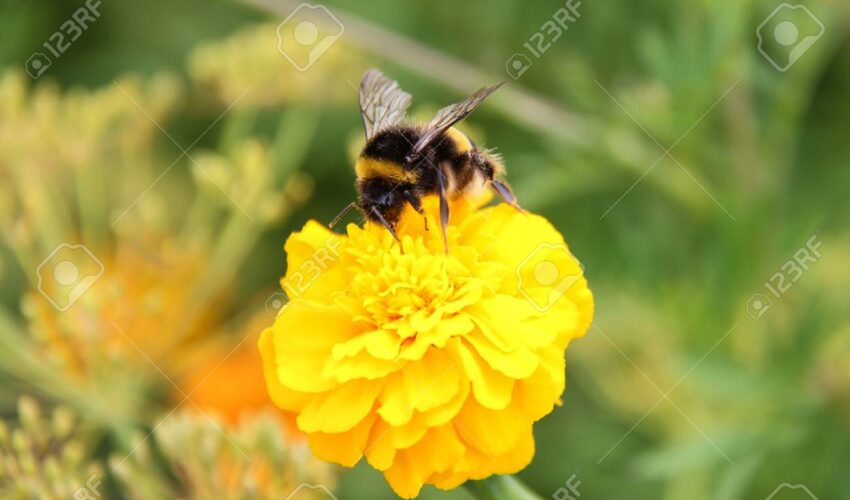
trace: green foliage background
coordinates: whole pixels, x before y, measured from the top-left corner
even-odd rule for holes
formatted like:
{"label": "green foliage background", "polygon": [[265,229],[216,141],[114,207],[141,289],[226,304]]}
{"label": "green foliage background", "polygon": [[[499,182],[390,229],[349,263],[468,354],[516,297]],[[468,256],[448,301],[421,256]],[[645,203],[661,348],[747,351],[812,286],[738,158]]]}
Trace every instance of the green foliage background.
{"label": "green foliage background", "polygon": [[[512,184],[523,206],[548,217],[565,235],[575,255],[583,262],[597,305],[595,326],[568,350],[568,386],[562,406],[536,426],[537,458],[520,476],[546,498],[576,474],[582,498],[764,499],[783,483],[804,484],[820,498],[850,498],[850,369],[848,275],[850,256],[847,199],[850,186],[850,36],[850,5],[827,0],[806,3],[825,24],[825,35],[787,72],[776,71],[757,51],[756,28],[780,3],[772,0],[603,2],[584,0],[580,19],[516,81],[508,79],[508,87],[570,121],[550,121],[508,91],[474,113],[468,124],[473,137],[504,154]],[[243,3],[218,1],[103,1],[101,18],[41,77],[65,88],[105,86],[126,73],[147,75],[166,69],[184,77],[190,50],[274,17]],[[514,1],[344,2],[325,3],[476,69],[488,78],[475,86],[506,78],[504,64],[563,3]],[[350,146],[360,127],[353,89],[349,100],[335,106],[294,102],[262,110],[271,122],[291,107],[319,119],[299,167],[316,181],[314,196],[301,210],[265,233],[236,280],[237,289],[273,288],[285,269],[280,249],[287,235],[310,218],[327,221],[354,196]],[[0,2],[0,68],[18,68],[80,4],[74,1],[30,2]],[[415,104],[431,110],[460,98],[466,83],[444,78],[441,68],[425,65],[416,51],[399,58],[366,49],[362,70],[375,63],[414,95]],[[757,320],[747,313],[748,301],[815,234],[823,256]],[[342,476],[339,498],[392,498],[380,475],[362,464]],[[166,127],[183,144],[191,143],[219,113],[199,111],[197,115],[171,117]],[[14,309],[25,286],[18,271],[7,266],[1,299]],[[215,147],[225,130],[222,123],[209,132],[197,147]],[[1,398],[11,419],[18,386],[8,385]],[[424,498],[464,498],[464,492],[443,493],[428,487]],[[173,176],[188,176],[189,162],[180,162]],[[159,147],[171,148],[164,136]]]}

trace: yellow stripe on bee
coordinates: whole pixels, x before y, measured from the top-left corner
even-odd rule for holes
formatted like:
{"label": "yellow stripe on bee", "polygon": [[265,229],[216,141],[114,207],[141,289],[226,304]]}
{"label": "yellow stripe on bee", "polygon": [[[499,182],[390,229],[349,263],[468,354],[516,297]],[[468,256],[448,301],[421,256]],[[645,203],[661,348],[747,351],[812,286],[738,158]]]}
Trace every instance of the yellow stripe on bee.
{"label": "yellow stripe on bee", "polygon": [[451,126],[446,132],[447,137],[454,142],[455,146],[459,153],[464,153],[472,150],[472,143],[468,137],[464,134],[455,128]]}
{"label": "yellow stripe on bee", "polygon": [[405,182],[414,183],[418,181],[416,173],[412,171],[404,170],[401,165],[386,160],[371,158],[361,157],[356,161],[355,170],[357,177],[361,179],[376,178],[383,178],[398,182]]}

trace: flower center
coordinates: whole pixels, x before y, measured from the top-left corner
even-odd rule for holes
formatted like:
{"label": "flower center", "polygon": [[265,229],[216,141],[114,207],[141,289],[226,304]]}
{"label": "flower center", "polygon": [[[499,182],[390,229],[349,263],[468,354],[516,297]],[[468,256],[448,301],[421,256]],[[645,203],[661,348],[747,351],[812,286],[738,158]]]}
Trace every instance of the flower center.
{"label": "flower center", "polygon": [[405,237],[401,246],[397,245],[383,252],[356,252],[354,261],[357,269],[348,295],[359,305],[358,319],[368,324],[368,329],[381,329],[394,333],[401,343],[402,349],[414,343],[418,335],[427,335],[433,331],[441,320],[455,315],[466,306],[475,302],[483,292],[484,284],[461,259],[453,254],[446,255],[429,251],[420,238]]}

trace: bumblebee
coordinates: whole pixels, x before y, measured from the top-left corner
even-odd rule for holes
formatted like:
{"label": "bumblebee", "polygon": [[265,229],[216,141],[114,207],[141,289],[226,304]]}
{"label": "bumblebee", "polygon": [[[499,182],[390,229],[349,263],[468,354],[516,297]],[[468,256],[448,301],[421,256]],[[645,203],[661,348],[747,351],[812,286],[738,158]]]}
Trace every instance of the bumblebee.
{"label": "bumblebee", "polygon": [[344,209],[331,223],[332,228],[350,209],[359,208],[370,221],[381,224],[398,240],[395,227],[406,204],[425,217],[421,198],[432,193],[439,197],[441,226],[445,248],[448,253],[446,230],[449,220],[449,201],[460,197],[473,195],[488,187],[494,190],[504,201],[521,210],[509,186],[499,178],[505,173],[501,157],[488,150],[479,148],[472,140],[453,126],[468,115],[505,82],[480,89],[467,99],[441,109],[429,123],[423,125],[405,123],[405,114],[411,103],[411,95],[401,90],[398,84],[373,68],[365,73],[359,88],[359,100],[361,115],[365,126],[366,144],[358,158],[355,167],[358,198]]}

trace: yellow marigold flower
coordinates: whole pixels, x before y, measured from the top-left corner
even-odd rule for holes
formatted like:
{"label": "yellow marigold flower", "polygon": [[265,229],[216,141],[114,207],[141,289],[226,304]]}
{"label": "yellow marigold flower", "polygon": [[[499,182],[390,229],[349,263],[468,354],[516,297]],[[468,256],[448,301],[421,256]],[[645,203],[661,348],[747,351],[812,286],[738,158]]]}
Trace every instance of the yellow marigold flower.
{"label": "yellow marigold flower", "polygon": [[565,350],[570,340],[584,335],[593,317],[593,299],[579,264],[570,254],[560,233],[541,216],[524,214],[505,204],[484,208],[461,199],[453,203],[448,231],[449,254],[445,255],[435,199],[425,199],[430,232],[412,209],[404,213],[398,227],[401,245],[382,227],[348,225],[347,235],[337,235],[313,220],[286,241],[287,274],[281,283],[291,300],[259,340],[268,388],[275,404],[298,414],[297,422],[318,458],[353,467],[362,456],[383,473],[397,495],[414,498],[425,483],[449,490],[468,480],[515,472],[529,464],[535,450],[531,424],[551,412],[564,389]]}

